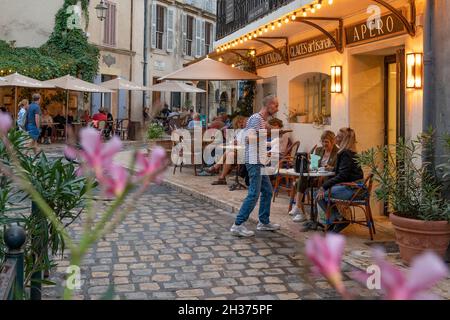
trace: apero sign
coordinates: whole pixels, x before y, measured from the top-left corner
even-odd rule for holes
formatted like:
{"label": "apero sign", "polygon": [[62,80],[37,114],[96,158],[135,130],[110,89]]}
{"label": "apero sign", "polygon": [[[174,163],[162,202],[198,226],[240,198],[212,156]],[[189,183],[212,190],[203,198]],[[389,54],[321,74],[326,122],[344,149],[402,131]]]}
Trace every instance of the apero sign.
{"label": "apero sign", "polygon": [[404,33],[406,33],[406,29],[400,20],[393,14],[388,14],[377,19],[373,21],[373,24],[368,24],[367,21],[345,27],[345,31],[346,41],[347,46],[359,45],[367,42],[376,41],[385,38]]}

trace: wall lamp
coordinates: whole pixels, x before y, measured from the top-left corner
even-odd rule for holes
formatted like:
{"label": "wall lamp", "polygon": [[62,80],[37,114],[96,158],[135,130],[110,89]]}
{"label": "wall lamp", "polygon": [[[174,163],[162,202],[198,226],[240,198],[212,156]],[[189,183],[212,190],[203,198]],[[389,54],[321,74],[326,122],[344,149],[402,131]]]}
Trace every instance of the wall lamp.
{"label": "wall lamp", "polygon": [[410,89],[421,89],[423,85],[423,53],[410,53],[406,55],[406,87]]}
{"label": "wall lamp", "polygon": [[334,93],[342,93],[342,66],[332,66],[331,69],[331,92]]}

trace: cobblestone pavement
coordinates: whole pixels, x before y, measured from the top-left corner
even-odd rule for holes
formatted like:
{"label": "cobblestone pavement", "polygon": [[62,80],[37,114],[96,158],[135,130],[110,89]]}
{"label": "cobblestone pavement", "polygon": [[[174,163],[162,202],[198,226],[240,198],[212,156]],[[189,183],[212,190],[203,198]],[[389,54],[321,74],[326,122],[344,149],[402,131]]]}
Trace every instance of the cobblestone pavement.
{"label": "cobblestone pavement", "polygon": [[[337,299],[336,294],[324,280],[312,278],[305,260],[301,243],[279,233],[267,232],[257,232],[256,237],[245,239],[233,237],[229,232],[234,216],[205,202],[197,200],[166,187],[158,186],[140,198],[136,205],[136,210],[130,213],[122,225],[95,246],[86,257],[82,266],[82,288],[75,293],[77,299],[100,299],[110,285],[114,285],[115,299]],[[62,260],[58,260],[59,265],[51,274],[51,279],[58,285],[44,287],[44,299],[60,299],[62,295],[62,286],[65,269],[69,265],[67,254]],[[80,225],[74,224],[71,231],[75,236],[80,229]],[[374,293],[358,289],[358,293],[369,297]],[[350,280],[346,279],[348,287],[356,288],[357,284]],[[256,229],[254,223],[249,223],[250,229]],[[350,271],[350,266],[344,265],[344,271]]]}

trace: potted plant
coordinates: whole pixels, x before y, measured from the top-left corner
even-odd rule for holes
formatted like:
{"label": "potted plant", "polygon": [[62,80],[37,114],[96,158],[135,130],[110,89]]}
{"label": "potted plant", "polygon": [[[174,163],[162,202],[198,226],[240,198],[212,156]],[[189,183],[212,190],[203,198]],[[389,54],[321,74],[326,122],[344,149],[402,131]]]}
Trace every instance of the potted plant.
{"label": "potted plant", "polygon": [[422,162],[422,151],[431,147],[433,142],[430,134],[424,134],[417,139],[410,141],[402,140],[395,145],[379,147],[362,153],[358,160],[362,166],[369,168],[374,175],[374,179],[378,184],[375,194],[377,199],[384,202],[393,213],[390,214],[390,219],[394,226],[397,242],[399,246],[401,258],[407,263],[411,262],[412,258],[427,250],[431,250],[444,257],[450,241],[450,202],[443,197],[443,183],[439,181],[430,163]]}
{"label": "potted plant", "polygon": [[157,123],[152,123],[148,126],[147,131],[147,138],[149,142],[148,148],[149,154],[151,149],[158,145],[164,148],[168,154],[170,154],[172,150],[172,141],[169,139],[164,139],[164,135],[165,131],[163,126]]}

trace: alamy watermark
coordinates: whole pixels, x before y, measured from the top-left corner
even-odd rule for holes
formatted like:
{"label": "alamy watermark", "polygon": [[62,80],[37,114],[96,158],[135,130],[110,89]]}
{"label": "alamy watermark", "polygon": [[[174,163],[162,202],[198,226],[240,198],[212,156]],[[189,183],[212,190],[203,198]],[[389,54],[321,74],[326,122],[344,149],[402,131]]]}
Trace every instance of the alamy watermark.
{"label": "alamy watermark", "polygon": [[66,270],[66,278],[65,285],[68,289],[73,290],[80,290],[81,288],[81,270],[79,266],[74,265],[70,265]]}

